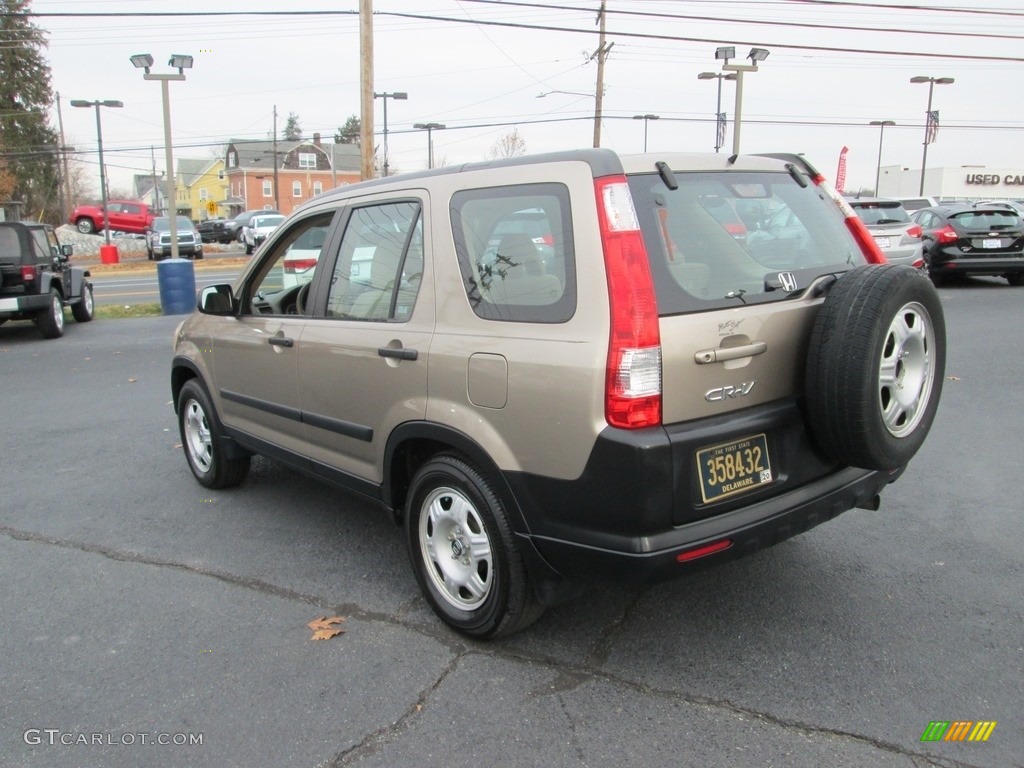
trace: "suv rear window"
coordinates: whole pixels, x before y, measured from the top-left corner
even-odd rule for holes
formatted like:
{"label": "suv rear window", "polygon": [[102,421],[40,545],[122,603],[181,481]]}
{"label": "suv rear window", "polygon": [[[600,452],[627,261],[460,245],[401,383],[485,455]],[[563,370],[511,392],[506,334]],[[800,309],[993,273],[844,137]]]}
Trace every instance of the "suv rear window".
{"label": "suv rear window", "polygon": [[1014,211],[989,209],[977,211],[971,210],[955,213],[950,216],[951,221],[957,226],[966,229],[975,229],[980,230],[985,229],[1012,228],[1020,225],[1020,220]]}
{"label": "suv rear window", "polygon": [[451,217],[457,255],[467,296],[475,313],[483,319],[519,322],[559,323],[567,321],[574,315],[576,304],[576,277],[568,189],[562,184],[533,184],[461,191],[452,196]]}
{"label": "suv rear window", "polygon": [[910,217],[899,201],[864,202],[852,200],[849,203],[859,217],[865,224],[872,225],[899,223],[910,223]]}
{"label": "suv rear window", "polygon": [[811,184],[802,187],[786,172],[675,172],[678,188],[670,191],[657,174],[631,175],[629,182],[650,261],[660,314],[665,315],[736,306],[738,301],[752,303],[782,300],[788,297],[779,274],[790,272],[799,290],[807,287],[814,277],[864,263],[863,254],[845,226],[840,211],[821,189]]}

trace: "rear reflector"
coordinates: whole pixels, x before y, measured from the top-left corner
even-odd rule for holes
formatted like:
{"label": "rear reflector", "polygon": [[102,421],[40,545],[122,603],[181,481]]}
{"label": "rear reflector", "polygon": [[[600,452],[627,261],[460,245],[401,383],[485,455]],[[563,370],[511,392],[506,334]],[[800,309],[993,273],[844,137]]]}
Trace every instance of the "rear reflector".
{"label": "rear reflector", "polygon": [[677,562],[687,562],[711,555],[725,550],[731,547],[733,543],[732,540],[725,539],[681,553],[677,557]]}
{"label": "rear reflector", "polygon": [[624,175],[595,180],[598,216],[607,275],[611,324],[607,365],[605,408],[606,420],[610,426],[626,429],[637,429],[660,425],[662,416],[662,374],[659,320],[653,283],[647,256],[631,194]]}

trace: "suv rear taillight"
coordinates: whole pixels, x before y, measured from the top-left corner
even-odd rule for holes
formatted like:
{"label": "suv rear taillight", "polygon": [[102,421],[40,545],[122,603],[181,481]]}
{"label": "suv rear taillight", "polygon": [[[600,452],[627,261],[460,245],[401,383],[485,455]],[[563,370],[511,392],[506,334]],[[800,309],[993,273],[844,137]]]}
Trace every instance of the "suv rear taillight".
{"label": "suv rear taillight", "polygon": [[920,225],[915,224],[907,229],[906,236],[914,238],[922,238],[923,231]]}
{"label": "suv rear taillight", "polygon": [[38,274],[36,266],[31,265],[29,266],[22,266],[20,270],[21,278],[23,282],[31,282],[35,280]]}
{"label": "suv rear taillight", "polygon": [[936,238],[939,243],[952,243],[957,241],[959,237],[955,230],[949,225],[947,225],[941,229],[937,230],[935,234]]}
{"label": "suv rear taillight", "polygon": [[606,419],[610,426],[626,429],[637,429],[660,425],[662,416],[662,375],[659,319],[654,288],[647,256],[631,194],[625,176],[614,176],[595,180],[598,217],[608,283],[611,321],[606,383],[605,409]]}
{"label": "suv rear taillight", "polygon": [[866,226],[846,200],[833,189],[823,176],[818,174],[811,177],[814,184],[827,193],[832,199],[844,217],[846,227],[853,236],[868,263],[885,264],[887,260],[877,243],[868,230]]}

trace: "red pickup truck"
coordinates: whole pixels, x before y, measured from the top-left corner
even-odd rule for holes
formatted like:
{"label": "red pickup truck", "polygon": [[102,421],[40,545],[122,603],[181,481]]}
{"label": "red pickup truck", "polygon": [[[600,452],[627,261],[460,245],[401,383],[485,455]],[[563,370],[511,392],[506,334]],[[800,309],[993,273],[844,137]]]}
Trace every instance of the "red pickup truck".
{"label": "red pickup truck", "polygon": [[[128,201],[112,200],[107,202],[107,218],[109,230],[141,234],[149,230],[155,217],[151,209],[147,204],[137,201]],[[76,206],[70,217],[70,222],[82,233],[87,234],[104,230],[104,217],[102,208],[98,206]]]}

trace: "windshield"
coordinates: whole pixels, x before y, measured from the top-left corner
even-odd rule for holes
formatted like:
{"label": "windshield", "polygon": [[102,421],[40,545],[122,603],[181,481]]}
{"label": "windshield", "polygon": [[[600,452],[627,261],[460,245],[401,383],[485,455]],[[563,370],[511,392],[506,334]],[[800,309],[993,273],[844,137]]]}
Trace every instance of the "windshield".
{"label": "windshield", "polygon": [[[154,220],[152,226],[154,231],[160,232],[169,231],[170,227],[170,219],[167,217],[162,217]],[[180,216],[176,218],[176,227],[178,231],[187,230],[191,230],[193,227],[191,220],[186,217]]]}
{"label": "windshield", "polygon": [[785,299],[791,292],[805,289],[815,277],[865,263],[863,254],[846,227],[839,209],[821,188],[809,183],[803,187],[787,172],[676,172],[677,189],[669,191],[658,174],[633,175],[629,181],[655,281],[659,311],[664,314],[706,310],[714,307]]}
{"label": "windshield", "polygon": [[249,224],[254,228],[276,227],[282,223],[285,218],[281,215],[276,215],[272,216],[260,216],[254,217]]}

